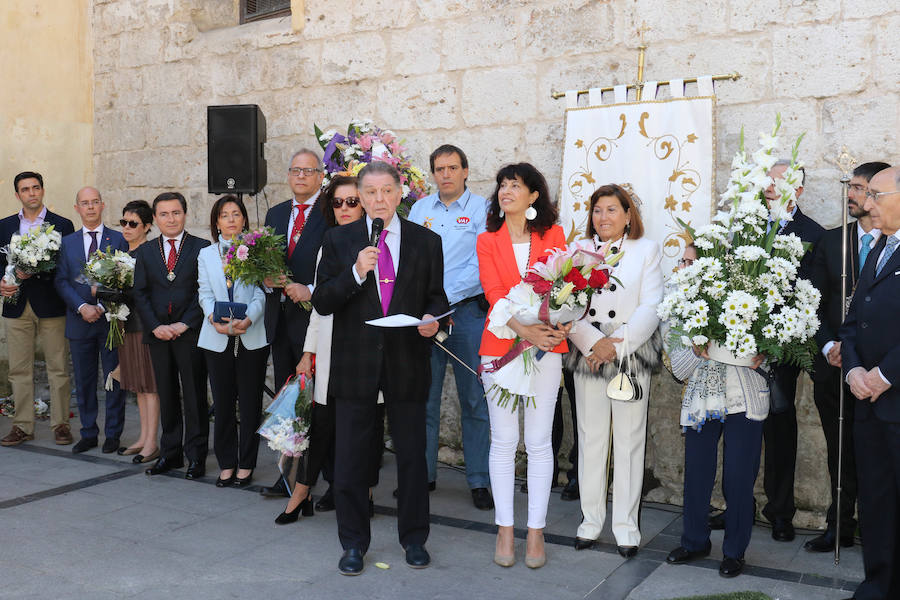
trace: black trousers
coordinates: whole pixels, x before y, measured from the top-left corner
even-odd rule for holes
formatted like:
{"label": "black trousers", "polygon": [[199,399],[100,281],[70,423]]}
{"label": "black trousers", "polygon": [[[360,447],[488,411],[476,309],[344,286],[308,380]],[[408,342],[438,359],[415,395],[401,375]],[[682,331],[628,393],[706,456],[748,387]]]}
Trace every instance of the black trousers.
{"label": "black trousers", "polygon": [[829,529],[833,529],[836,521],[837,475],[839,428],[840,386],[844,386],[844,405],[843,450],[841,474],[841,535],[849,536],[854,534],[857,522],[854,516],[857,498],[857,477],[853,435],[855,399],[848,386],[842,382],[840,369],[825,365],[818,368],[814,382],[814,399],[819,413],[827,448],[827,462],[831,485],[831,500],[826,517]]}
{"label": "black trousers", "polygon": [[[567,472],[567,477],[570,482],[577,479],[578,437],[576,424],[577,420],[573,372],[563,368],[564,386],[569,400],[573,424],[573,444],[568,455],[568,459],[572,466]],[[562,405],[562,394],[563,388],[560,388],[554,414],[551,440],[552,444],[554,465],[552,487],[557,485],[559,469],[558,458],[564,431],[564,423]]]}
{"label": "black trousers", "polygon": [[761,513],[772,523],[777,519],[792,520],[796,510],[794,498],[794,482],[796,462],[798,429],[795,402],[797,382],[801,370],[797,367],[785,365],[774,365],[770,382],[770,395],[772,408],[768,417],[764,422],[763,430],[765,446],[764,473],[764,488],[768,501]]}
{"label": "black trousers", "polygon": [[[231,336],[223,352],[204,351],[209,372],[209,379],[215,410],[214,437],[214,450],[220,469],[255,469],[259,442],[257,431],[260,424],[263,391],[269,346],[249,351],[240,343],[237,358],[234,353],[234,346],[238,338]],[[240,413],[240,426],[237,422],[236,406]]]}
{"label": "black trousers", "polygon": [[[335,398],[329,397],[325,405],[313,404],[310,431],[310,444],[300,464],[300,471],[297,478],[298,483],[313,487],[316,483],[320,472],[331,485],[333,479],[335,452]],[[372,447],[368,454],[369,464],[369,488],[377,487],[384,448],[384,423],[385,413],[384,404],[376,404],[375,429],[372,439]]]}
{"label": "black trousers", "polygon": [[[336,441],[334,491],[339,538],[343,549],[357,549],[365,553],[370,545],[371,535],[368,513],[368,491],[371,467],[369,457],[376,432],[377,410],[377,395],[362,398],[339,398],[335,399]],[[424,396],[413,401],[385,397],[385,408],[396,454],[398,487],[398,534],[400,543],[404,548],[411,544],[424,544],[429,534],[429,502],[425,456],[425,403]]]}
{"label": "black trousers", "polygon": [[206,368],[203,355],[197,344],[199,334],[190,330],[174,340],[148,344],[160,402],[160,418],[162,430],[160,441],[160,455],[170,461],[181,462],[183,454],[189,461],[204,462],[208,452],[208,438],[209,432],[206,375]]}
{"label": "black trousers", "polygon": [[[271,348],[273,367],[274,383],[276,392],[281,389],[289,377],[295,373],[296,366],[302,357],[304,339],[291,335],[291,330],[296,328],[296,324],[290,322],[298,319],[296,312],[301,309],[291,306],[288,300],[279,304],[278,311],[277,329],[272,338]],[[306,325],[310,317],[306,316]],[[305,327],[300,331],[305,332]]]}

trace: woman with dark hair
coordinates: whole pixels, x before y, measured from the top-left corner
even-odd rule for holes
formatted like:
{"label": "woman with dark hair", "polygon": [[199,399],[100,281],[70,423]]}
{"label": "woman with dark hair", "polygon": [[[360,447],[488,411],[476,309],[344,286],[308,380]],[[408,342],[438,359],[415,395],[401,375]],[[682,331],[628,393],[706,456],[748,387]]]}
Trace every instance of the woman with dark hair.
{"label": "woman with dark hair", "polygon": [[[624,253],[613,274],[616,279],[609,287],[593,295],[587,315],[576,323],[569,337],[576,347],[567,356],[567,367],[574,371],[578,444],[578,477],[583,520],[577,531],[575,546],[577,551],[592,546],[599,537],[606,517],[609,445],[612,436],[614,462],[612,527],[619,553],[626,559],[635,555],[640,542],[638,518],[643,480],[650,373],[660,362],[661,346],[656,309],[662,298],[663,280],[660,266],[661,252],[657,243],[644,237],[641,216],[632,193],[618,185],[603,185],[591,195],[586,237],[577,244],[592,252],[608,246],[610,253]],[[625,366],[641,391],[632,401],[614,400],[607,397],[607,385]]]}
{"label": "woman with dark hair", "polygon": [[[286,524],[296,522],[301,514],[308,517],[314,514],[309,491],[316,483],[320,471],[328,477],[333,470],[335,435],[335,420],[334,399],[327,393],[331,364],[332,315],[323,316],[313,309],[304,343],[304,351],[295,373],[310,377],[315,374],[314,403],[312,413],[309,447],[303,457],[293,492],[285,509],[276,519],[276,524]],[[329,227],[345,225],[359,220],[365,214],[358,195],[357,178],[345,172],[334,175],[322,194],[321,204],[324,217]],[[372,489],[377,485],[383,448],[383,434],[384,410],[383,399],[379,396],[377,413],[375,442],[370,455],[370,492],[369,513],[373,517],[374,505],[371,497]],[[328,502],[319,501],[317,508],[325,506],[330,510],[334,507],[330,479],[329,487],[324,497]],[[316,261],[321,258],[321,250]]]}
{"label": "woman with dark hair", "polygon": [[[119,448],[118,455],[135,455],[132,460],[136,464],[150,462],[159,457],[157,438],[159,423],[159,400],[148,347],[143,342],[143,326],[138,312],[135,307],[129,290],[127,304],[131,311],[124,327],[125,337],[123,344],[119,348],[119,376],[121,388],[136,393],[141,425],[141,436],[131,446]],[[148,203],[143,200],[134,200],[127,203],[123,209],[122,218],[119,222],[122,229],[122,234],[129,245],[129,253],[133,256],[136,249],[145,242],[153,223],[153,213]]]}
{"label": "woman with dark hair", "polygon": [[[263,319],[265,296],[263,289],[233,280],[224,273],[224,257],[237,235],[248,228],[248,216],[243,202],[234,195],[226,195],[216,200],[211,211],[211,234],[217,242],[201,250],[198,256],[199,303],[205,315],[197,345],[204,349],[215,410],[214,450],[220,469],[216,487],[244,487],[250,484],[257,457],[262,398],[268,352]],[[223,317],[219,323],[213,317],[216,302],[244,303],[246,307],[245,316]],[[240,424],[238,428],[235,405],[239,406]]]}
{"label": "woman with dark hair", "polygon": [[[513,346],[515,337],[527,340],[546,353],[540,360],[540,370],[534,403],[524,407],[524,436],[528,462],[528,528],[525,563],[529,568],[540,568],[546,561],[543,534],[553,471],[551,432],[561,372],[561,354],[567,351],[565,339],[570,326],[524,325],[512,317],[505,297],[511,288],[520,283],[527,269],[553,248],[566,246],[562,228],[554,224],[558,214],[551,202],[545,179],[537,169],[526,162],[504,166],[496,175],[496,185],[488,210],[486,232],[478,236],[477,248],[481,283],[491,308],[479,351],[484,364],[505,355]],[[516,449],[519,441],[519,414],[489,399],[491,442],[489,457],[489,471],[495,502],[495,521],[498,526],[494,563],[507,567],[514,565],[513,504]],[[489,391],[493,383],[492,375],[486,372],[483,376],[485,389]]]}

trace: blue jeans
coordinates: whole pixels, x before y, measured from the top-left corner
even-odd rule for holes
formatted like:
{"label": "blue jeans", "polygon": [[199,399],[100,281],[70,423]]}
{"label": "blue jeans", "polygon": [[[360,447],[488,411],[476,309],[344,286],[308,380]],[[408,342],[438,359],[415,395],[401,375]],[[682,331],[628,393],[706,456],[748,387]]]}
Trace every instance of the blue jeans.
{"label": "blue jeans", "polygon": [[[436,478],[440,425],[440,412],[443,381],[448,358],[452,364],[460,403],[463,447],[467,482],[471,489],[489,487],[488,457],[490,445],[490,426],[484,389],[478,378],[451,358],[442,349],[432,345],[430,365],[432,377],[426,408],[426,460],[429,482],[434,482]],[[460,306],[454,306],[452,334],[442,344],[476,371],[480,361],[478,352],[485,323],[486,313],[480,309],[477,302],[469,302]]]}

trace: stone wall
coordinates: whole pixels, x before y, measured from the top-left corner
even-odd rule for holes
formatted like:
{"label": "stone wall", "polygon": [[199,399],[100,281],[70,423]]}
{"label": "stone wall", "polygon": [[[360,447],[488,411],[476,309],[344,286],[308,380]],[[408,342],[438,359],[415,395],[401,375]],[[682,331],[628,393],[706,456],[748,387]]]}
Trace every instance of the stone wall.
{"label": "stone wall", "polygon": [[[492,175],[503,162],[529,160],[545,172],[555,194],[559,179],[564,101],[550,99],[551,91],[630,82],[636,77],[636,29],[644,20],[649,27],[646,78],[659,79],[740,71],[740,81],[718,84],[718,182],[724,182],[742,124],[752,133],[771,127],[776,111],[782,114],[787,138],[806,131],[802,154],[810,170],[802,208],[829,227],[840,221],[838,175],[826,159],[845,145],[861,160],[899,161],[896,135],[900,121],[900,56],[893,39],[900,23],[900,6],[881,0],[730,0],[708,3],[680,0],[320,0],[294,1],[294,16],[238,26],[232,3],[195,0],[94,0],[94,167],[98,184],[115,216],[126,201],[173,189],[186,191],[191,203],[189,227],[202,234],[211,197],[206,194],[206,105],[256,102],[268,118],[268,188],[258,201],[260,217],[269,205],[286,198],[285,167],[292,150],[315,145],[311,126],[342,128],[354,117],[370,117],[404,137],[421,164],[434,146],[449,141],[466,149],[471,161],[470,186],[479,193],[490,194]],[[676,425],[677,390],[660,381],[652,400],[649,463],[663,484],[660,499],[679,501],[681,444]],[[798,501],[803,509],[820,511],[826,500],[822,436],[806,382],[800,397],[801,449]]]}

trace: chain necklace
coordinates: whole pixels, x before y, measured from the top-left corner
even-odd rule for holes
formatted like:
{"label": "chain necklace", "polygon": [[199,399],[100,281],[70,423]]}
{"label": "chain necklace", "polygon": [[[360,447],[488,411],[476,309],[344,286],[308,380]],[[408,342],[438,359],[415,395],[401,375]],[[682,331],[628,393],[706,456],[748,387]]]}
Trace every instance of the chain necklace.
{"label": "chain necklace", "polygon": [[[175,262],[171,270],[168,270],[167,278],[169,282],[173,282],[176,278],[175,270],[181,255],[181,251],[185,242],[186,235],[183,235],[179,244],[175,252]],[[164,236],[160,235],[159,238],[159,248],[161,257],[164,265],[168,266],[168,263],[164,247]]]}

